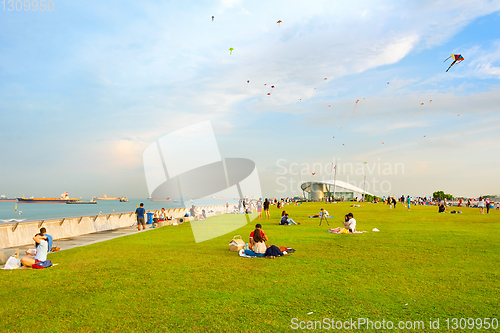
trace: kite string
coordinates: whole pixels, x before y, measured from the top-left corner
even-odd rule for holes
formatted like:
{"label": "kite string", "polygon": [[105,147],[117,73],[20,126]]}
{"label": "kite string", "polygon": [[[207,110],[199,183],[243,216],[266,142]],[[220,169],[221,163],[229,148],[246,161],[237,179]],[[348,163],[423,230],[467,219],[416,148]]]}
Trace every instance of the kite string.
{"label": "kite string", "polygon": [[356,102],[355,106],[351,114],[348,118],[345,124],[347,124],[350,119],[352,116],[357,106],[357,103],[359,102]]}

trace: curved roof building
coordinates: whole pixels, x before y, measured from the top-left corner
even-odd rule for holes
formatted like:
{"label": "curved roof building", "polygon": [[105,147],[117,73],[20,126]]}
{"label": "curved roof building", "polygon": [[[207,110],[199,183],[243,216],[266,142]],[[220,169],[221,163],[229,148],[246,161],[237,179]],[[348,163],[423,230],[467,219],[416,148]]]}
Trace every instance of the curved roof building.
{"label": "curved roof building", "polygon": [[352,200],[356,196],[362,196],[363,194],[374,195],[368,192],[367,192],[360,188],[348,183],[339,180],[333,181],[327,181],[323,181],[305,182],[301,184],[301,189],[309,194],[309,198],[315,200],[321,200],[325,197],[329,197],[335,194],[335,198],[339,198],[343,197],[348,200]]}

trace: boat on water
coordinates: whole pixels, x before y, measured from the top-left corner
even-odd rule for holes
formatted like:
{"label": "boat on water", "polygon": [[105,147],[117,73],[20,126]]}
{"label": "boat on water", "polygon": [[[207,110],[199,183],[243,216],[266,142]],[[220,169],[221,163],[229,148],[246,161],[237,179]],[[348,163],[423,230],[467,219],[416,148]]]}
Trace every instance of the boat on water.
{"label": "boat on water", "polygon": [[77,201],[67,201],[66,204],[97,204],[97,201],[95,199],[87,200],[78,199]]}
{"label": "boat on water", "polygon": [[101,197],[97,197],[96,200],[120,200],[120,197],[109,197],[105,194]]}
{"label": "boat on water", "polygon": [[128,198],[124,197],[121,197],[119,201],[122,202],[128,202],[129,201]]}
{"label": "boat on water", "polygon": [[8,198],[4,195],[0,196],[0,202],[15,201],[18,199],[16,198]]}
{"label": "boat on water", "polygon": [[39,198],[33,198],[35,197],[25,198],[24,196],[21,198],[17,198],[17,202],[22,203],[64,203],[78,201],[78,199],[74,198],[69,198],[68,193],[64,192],[61,196],[60,198],[43,198],[45,197]]}
{"label": "boat on water", "polygon": [[153,198],[149,197],[148,199],[151,201],[170,201],[172,200],[171,197],[163,198]]}

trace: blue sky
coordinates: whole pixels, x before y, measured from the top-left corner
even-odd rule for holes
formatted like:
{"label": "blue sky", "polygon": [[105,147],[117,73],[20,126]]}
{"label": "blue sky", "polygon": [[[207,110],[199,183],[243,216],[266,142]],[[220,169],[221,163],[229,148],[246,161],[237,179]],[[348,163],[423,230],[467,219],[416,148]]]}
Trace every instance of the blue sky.
{"label": "blue sky", "polygon": [[[212,121],[222,157],[245,157],[256,161],[264,196],[298,194],[297,187],[283,187],[281,177],[296,179],[298,175],[282,174],[280,165],[302,164],[300,180],[330,179],[330,170],[313,170],[313,164],[326,166],[335,157],[339,164],[404,165],[404,174],[368,173],[367,181],[386,181],[386,191],[369,189],[380,195],[428,195],[437,190],[458,195],[500,194],[499,158],[500,134],[500,1],[314,1],[228,1],[208,2],[56,1],[53,12],[0,11],[0,148],[2,153],[0,195],[54,196],[68,190],[72,196],[119,195],[142,197],[148,196],[141,155],[148,145],[173,130],[206,120]],[[443,60],[459,52],[466,60],[445,72],[452,60]],[[363,174],[339,174],[339,179],[360,184]]]}

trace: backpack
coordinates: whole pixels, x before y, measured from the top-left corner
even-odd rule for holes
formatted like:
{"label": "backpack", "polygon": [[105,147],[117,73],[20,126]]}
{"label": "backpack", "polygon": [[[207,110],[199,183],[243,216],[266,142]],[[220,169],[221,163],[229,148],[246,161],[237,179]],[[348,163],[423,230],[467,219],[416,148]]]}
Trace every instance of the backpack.
{"label": "backpack", "polygon": [[44,260],[46,261],[39,262],[32,265],[32,268],[35,269],[42,269],[47,268],[52,266],[52,261],[50,260]]}

